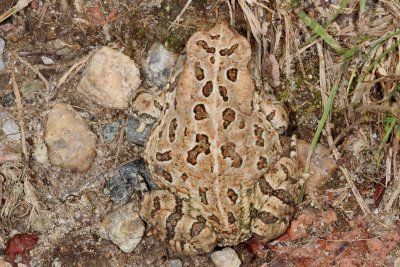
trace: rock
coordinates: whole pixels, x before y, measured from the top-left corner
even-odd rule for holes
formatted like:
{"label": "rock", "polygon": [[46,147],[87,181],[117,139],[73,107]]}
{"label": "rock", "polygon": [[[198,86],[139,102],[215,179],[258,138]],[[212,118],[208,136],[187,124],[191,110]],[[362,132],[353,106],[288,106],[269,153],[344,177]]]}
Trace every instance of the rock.
{"label": "rock", "polygon": [[32,154],[33,159],[46,166],[48,165],[48,156],[47,149],[46,145],[42,142],[41,143],[35,144],[33,153]]}
{"label": "rock", "polygon": [[400,257],[399,257],[395,259],[394,262],[394,267],[400,267]]}
{"label": "rock", "polygon": [[112,143],[115,139],[118,133],[119,128],[121,123],[118,121],[117,121],[104,125],[103,129],[103,133],[104,139],[106,143]]}
{"label": "rock", "polygon": [[242,264],[238,256],[235,251],[231,248],[224,248],[223,250],[214,252],[211,255],[211,259],[215,266],[218,267],[238,267]]}
{"label": "rock", "polygon": [[50,162],[54,165],[74,171],[79,171],[83,172],[88,170],[92,163],[96,154],[96,137],[76,111],[70,106],[66,104],[57,103],[49,113],[45,132],[44,139],[49,151],[49,156]]}
{"label": "rock", "polygon": [[44,65],[50,65],[54,64],[54,60],[46,56],[41,56],[42,61]]}
{"label": "rock", "polygon": [[70,56],[77,52],[80,48],[80,45],[77,43],[72,44],[68,44],[63,41],[60,39],[55,39],[53,40],[48,42],[49,48],[50,49],[56,51],[56,55],[61,56]]}
{"label": "rock", "polygon": [[18,124],[12,119],[10,118],[8,119],[7,119],[3,122],[2,129],[5,134],[9,140],[19,140],[21,137],[19,128]]}
{"label": "rock", "polygon": [[156,86],[161,88],[165,86],[169,80],[171,74],[177,58],[175,54],[167,50],[162,44],[158,43],[154,43],[149,50],[146,58],[144,62],[143,66],[145,73],[147,82],[152,86]]}
{"label": "rock", "polygon": [[131,142],[135,144],[135,145],[144,146],[147,141],[153,127],[153,124],[147,124],[141,123],[139,119],[135,117],[129,117],[127,121],[126,129],[127,139]]}
{"label": "rock", "polygon": [[87,64],[85,73],[78,86],[78,90],[86,96],[102,106],[115,109],[127,109],[131,93],[137,89],[141,83],[139,70],[134,62],[129,57],[118,51],[104,46],[93,55]]}
{"label": "rock", "polygon": [[121,249],[124,253],[131,253],[137,245],[141,240],[145,229],[143,221],[140,219],[139,215],[135,210],[135,203],[130,203],[110,213],[102,220],[100,230],[100,235],[105,238],[110,240]]}
{"label": "rock", "polygon": [[[14,148],[8,145],[0,143],[0,164],[7,162],[16,161],[22,160],[21,159],[21,154]],[[1,189],[0,190],[0,196],[1,194]],[[1,188],[1,184],[0,187]]]}
{"label": "rock", "polygon": [[3,71],[5,68],[5,63],[3,57],[4,50],[5,46],[5,40],[1,38],[0,39],[0,71]]}
{"label": "rock", "polygon": [[4,107],[11,107],[15,105],[15,96],[13,92],[10,92],[8,93],[1,98],[1,105]]}
{"label": "rock", "polygon": [[45,90],[45,86],[43,82],[39,81],[27,80],[25,80],[22,84],[20,89],[23,96],[28,102],[32,102],[35,98],[38,93]]}
{"label": "rock", "polygon": [[4,258],[0,257],[0,267],[12,267],[14,266],[10,263],[7,262],[7,260],[6,262]]}
{"label": "rock", "polygon": [[134,191],[146,191],[149,189],[140,187],[149,184],[152,189],[156,187],[152,183],[151,179],[144,161],[142,160],[137,160],[133,162],[123,166],[118,169],[119,173],[113,177],[109,180],[107,186],[111,193],[111,200],[115,203],[120,204],[124,204],[129,201]]}
{"label": "rock", "polygon": [[160,8],[163,1],[164,0],[146,0],[142,1],[140,5],[144,7],[145,8],[150,8],[155,7]]}
{"label": "rock", "polygon": [[172,259],[168,261],[168,267],[182,267],[183,265],[182,266],[182,261],[179,259]]}
{"label": "rock", "polygon": [[35,232],[42,233],[42,234],[46,232],[54,227],[54,222],[50,212],[46,210],[38,213],[33,219],[31,223],[31,229]]}

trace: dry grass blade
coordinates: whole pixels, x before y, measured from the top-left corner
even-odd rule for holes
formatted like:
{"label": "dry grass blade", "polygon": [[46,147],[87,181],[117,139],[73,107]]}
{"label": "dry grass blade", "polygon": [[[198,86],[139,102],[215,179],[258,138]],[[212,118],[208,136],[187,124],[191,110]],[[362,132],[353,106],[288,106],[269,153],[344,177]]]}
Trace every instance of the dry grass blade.
{"label": "dry grass blade", "polygon": [[40,79],[44,82],[46,89],[47,95],[49,95],[50,87],[50,85],[48,81],[41,73],[37,68],[33,66],[29,63],[16,54],[17,53],[12,52],[13,56],[21,62],[37,75],[38,75]]}
{"label": "dry grass blade", "polygon": [[12,79],[13,89],[17,105],[18,114],[20,130],[21,132],[21,140],[22,150],[26,161],[28,161],[29,157],[27,150],[25,136],[25,125],[23,119],[23,108],[20,93],[18,86],[16,82],[15,73],[15,68],[13,65],[12,70]]}
{"label": "dry grass blade", "polygon": [[252,11],[250,7],[245,0],[238,0],[239,5],[244,13],[245,15],[245,17],[250,27],[252,34],[258,44],[259,43],[261,42],[262,27],[260,22],[257,18]]}
{"label": "dry grass blade", "polygon": [[33,1],[34,0],[19,0],[15,6],[3,13],[0,17],[0,23],[9,17],[13,15],[18,12],[24,8],[29,5],[29,3]]}
{"label": "dry grass blade", "polygon": [[354,196],[355,196],[356,200],[364,214],[367,215],[373,216],[373,214],[365,202],[363,198],[359,192],[357,188],[353,182],[346,168],[342,167],[340,167],[340,169],[344,176],[352,191]]}
{"label": "dry grass blade", "polygon": [[20,172],[13,163],[4,163],[0,168],[0,173],[4,176],[5,180],[5,184],[3,186],[7,189],[4,197],[5,201],[0,211],[0,217],[9,217],[16,206],[19,200],[23,193],[23,186],[20,180]]}
{"label": "dry grass blade", "polygon": [[54,99],[57,95],[58,93],[58,89],[65,83],[67,79],[71,74],[73,72],[75,73],[72,75],[76,75],[81,69],[92,55],[94,52],[94,51],[92,52],[83,58],[74,63],[59,80],[56,86],[54,95],[51,97],[50,98],[50,99]]}
{"label": "dry grass blade", "polygon": [[42,211],[40,207],[41,201],[40,203],[36,195],[36,190],[27,178],[27,176],[24,172],[24,201],[30,204],[31,208],[29,218],[29,223],[31,223],[36,215]]}
{"label": "dry grass blade", "polygon": [[181,11],[180,13],[171,24],[168,28],[168,30],[170,30],[172,26],[180,25],[179,24],[179,22],[182,16],[189,6],[193,0],[187,0],[187,2],[184,7]]}

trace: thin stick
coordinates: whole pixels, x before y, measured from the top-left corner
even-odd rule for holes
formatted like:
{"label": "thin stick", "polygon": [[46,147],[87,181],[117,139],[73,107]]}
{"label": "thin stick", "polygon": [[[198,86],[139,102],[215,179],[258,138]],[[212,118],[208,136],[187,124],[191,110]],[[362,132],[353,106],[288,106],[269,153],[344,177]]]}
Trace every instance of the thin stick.
{"label": "thin stick", "polygon": [[373,216],[373,214],[369,208],[366,204],[364,200],[353,182],[346,168],[342,167],[340,167],[340,169],[346,179],[347,183],[349,184],[355,198],[364,214],[367,215]]}
{"label": "thin stick", "polygon": [[114,166],[117,166],[118,159],[120,152],[121,144],[122,144],[125,131],[126,124],[127,122],[127,120],[126,117],[122,124],[120,130],[119,137],[117,143],[117,149],[115,157]]}
{"label": "thin stick", "polygon": [[15,52],[11,52],[13,55],[15,57],[21,62],[25,65],[32,71],[39,76],[40,79],[44,82],[46,89],[47,95],[49,95],[50,85],[47,79],[43,76],[39,70],[23,59],[17,54]]}
{"label": "thin stick", "polygon": [[21,141],[22,149],[26,162],[29,158],[26,145],[25,134],[25,128],[23,118],[23,110],[21,98],[19,89],[17,83],[16,84],[15,71],[16,67],[12,65],[12,79],[13,89],[16,100],[18,114],[20,130],[21,134]]}
{"label": "thin stick", "polygon": [[49,5],[49,1],[48,0],[46,1],[45,2],[43,6],[41,15],[39,20],[38,27],[39,28],[41,28],[42,23],[45,15],[48,9]]}
{"label": "thin stick", "polygon": [[180,13],[175,19],[172,24],[168,27],[168,31],[173,25],[179,25],[179,21],[184,13],[187,9],[193,0],[188,0],[184,7],[183,8]]}
{"label": "thin stick", "polygon": [[13,15],[21,10],[27,6],[28,6],[29,3],[33,1],[34,0],[19,0],[17,4],[5,12],[1,15],[0,16],[0,23],[9,17]]}

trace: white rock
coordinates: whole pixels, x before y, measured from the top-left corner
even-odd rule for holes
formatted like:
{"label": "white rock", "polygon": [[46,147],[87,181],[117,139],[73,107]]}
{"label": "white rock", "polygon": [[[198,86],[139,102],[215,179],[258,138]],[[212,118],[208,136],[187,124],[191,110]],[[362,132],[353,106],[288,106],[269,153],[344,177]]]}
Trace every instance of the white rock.
{"label": "white rock", "polygon": [[164,0],[145,0],[141,2],[141,6],[144,6],[146,8],[151,8],[156,7],[160,8],[163,1]]}
{"label": "white rock", "polygon": [[400,257],[399,257],[395,259],[394,262],[394,267],[400,267]]}
{"label": "white rock", "polygon": [[50,58],[46,56],[41,56],[42,61],[44,65],[49,65],[54,64],[54,63],[53,59]]}
{"label": "white rock", "polygon": [[141,83],[139,71],[134,61],[119,51],[107,47],[103,47],[95,53],[93,55],[87,64],[85,73],[78,86],[78,90],[101,106],[117,109],[127,109],[131,93],[137,89]]}
{"label": "white rock", "polygon": [[214,252],[211,255],[211,259],[215,266],[218,267],[238,267],[242,264],[238,256],[235,251],[231,248],[224,248],[223,250]]}
{"label": "white rock", "polygon": [[105,238],[110,240],[121,249],[124,253],[131,253],[134,249],[140,242],[144,233],[145,228],[143,223],[134,207],[136,205],[132,202],[110,213],[102,220],[100,230],[100,235]]}
{"label": "white rock", "polygon": [[93,161],[96,154],[96,137],[76,111],[70,106],[66,104],[57,103],[49,113],[45,132],[44,139],[49,151],[49,157],[51,164],[75,171],[79,171],[83,172],[89,169]]}
{"label": "white rock", "polygon": [[3,71],[5,68],[5,63],[3,57],[4,50],[5,46],[5,42],[4,39],[0,38],[0,71]]}
{"label": "white rock", "polygon": [[182,267],[183,265],[182,266],[182,261],[179,259],[172,259],[168,261],[168,267]]}
{"label": "white rock", "polygon": [[8,119],[4,121],[2,127],[3,132],[4,132],[8,139],[13,140],[19,140],[21,136],[20,135],[19,127],[17,123],[13,120],[12,119]]}
{"label": "white rock", "polygon": [[44,143],[40,143],[36,145],[35,144],[34,150],[32,155],[34,159],[38,161],[40,163],[44,165],[48,165],[48,157],[47,148],[45,144]]}
{"label": "white rock", "polygon": [[172,73],[173,68],[175,64],[177,57],[175,54],[167,50],[162,44],[158,43],[154,43],[149,50],[146,58],[143,64],[143,68],[145,72],[146,79],[151,86],[156,86],[161,88],[166,85]]}
{"label": "white rock", "polygon": [[13,267],[13,265],[6,261],[5,260],[3,257],[0,257],[0,267]]}

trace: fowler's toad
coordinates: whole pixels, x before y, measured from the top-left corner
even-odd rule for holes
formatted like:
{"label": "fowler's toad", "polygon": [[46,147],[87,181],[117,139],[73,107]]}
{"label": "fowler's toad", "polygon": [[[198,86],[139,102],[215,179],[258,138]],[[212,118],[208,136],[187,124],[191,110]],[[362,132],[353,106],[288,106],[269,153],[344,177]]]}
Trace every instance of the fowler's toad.
{"label": "fowler's toad", "polygon": [[[160,120],[148,140],[144,154],[154,181],[161,189],[145,193],[140,212],[143,219],[156,230],[160,237],[169,242],[171,252],[187,254],[198,254],[212,251],[216,245],[223,246],[235,245],[249,238],[254,234],[266,240],[270,240],[282,234],[286,229],[291,218],[299,191],[299,182],[295,177],[296,164],[290,159],[283,156],[278,132],[283,132],[287,125],[287,114],[281,105],[271,100],[264,94],[256,91],[254,83],[247,68],[251,53],[251,47],[246,39],[230,29],[225,23],[220,23],[207,32],[197,32],[187,41],[187,60],[176,87],[165,95],[165,106]],[[135,101],[147,99],[146,104],[154,103],[146,97],[138,97]]]}

